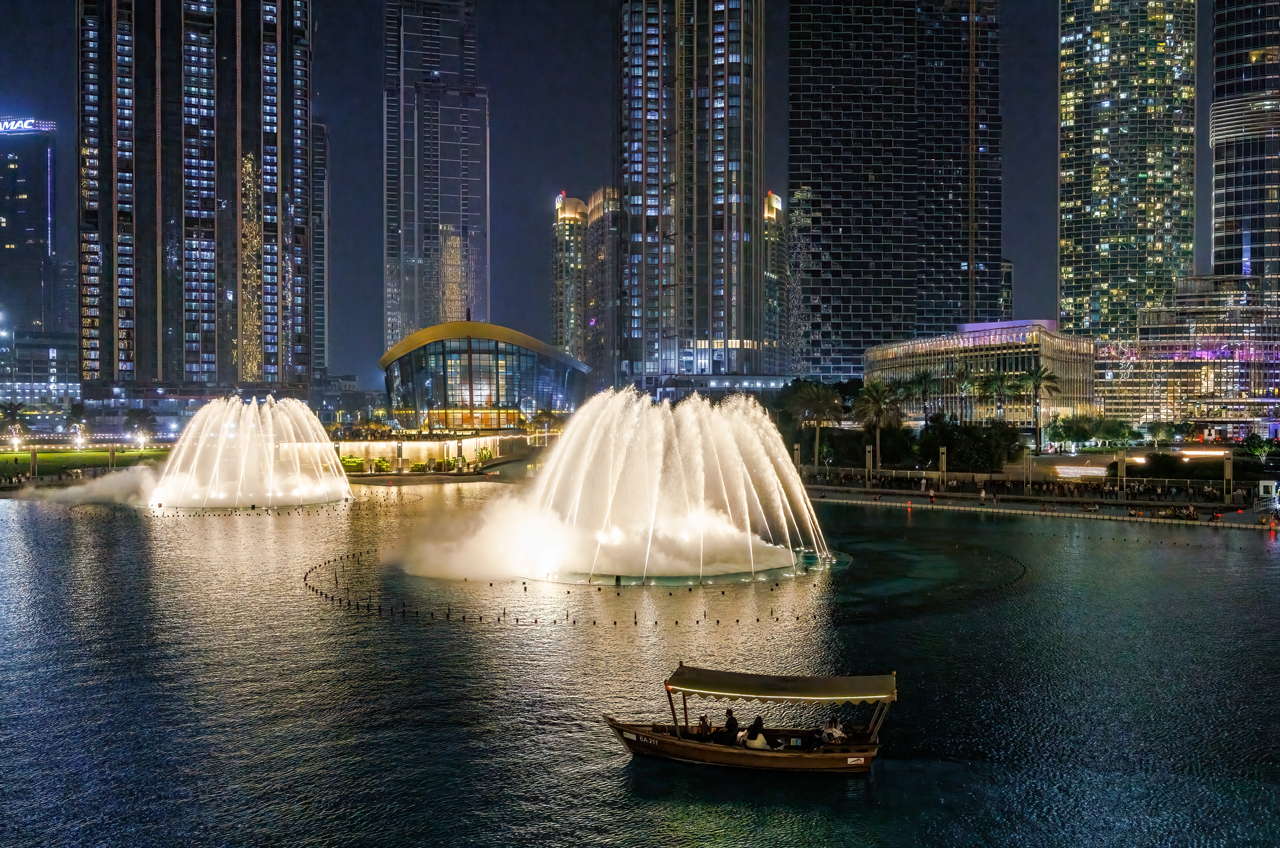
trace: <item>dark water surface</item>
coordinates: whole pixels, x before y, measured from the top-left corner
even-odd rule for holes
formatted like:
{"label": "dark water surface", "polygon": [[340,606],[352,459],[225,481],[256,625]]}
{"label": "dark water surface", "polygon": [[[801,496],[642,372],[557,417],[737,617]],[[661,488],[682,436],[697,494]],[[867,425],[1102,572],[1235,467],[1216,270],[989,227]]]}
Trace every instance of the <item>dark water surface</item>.
{"label": "dark water surface", "polygon": [[[363,491],[360,508],[316,514],[163,517],[121,508],[0,501],[0,843],[100,845],[417,844],[480,845],[1272,845],[1280,843],[1280,545],[1262,533],[819,505],[831,544],[855,558],[845,570],[770,584],[604,588],[513,582],[454,582],[406,575],[390,550],[415,526],[442,510],[473,509],[501,484]],[[882,756],[870,777],[778,776],[634,760],[606,733],[601,713],[659,719],[668,710],[660,683],[678,662],[766,672],[816,674],[898,673],[900,698],[884,725]],[[341,569],[339,585],[385,606],[382,616],[338,609],[302,588],[302,573],[319,561],[380,546],[384,557]],[[744,705],[743,718],[818,721],[826,715]],[[321,569],[312,581],[332,587],[333,569]]]}

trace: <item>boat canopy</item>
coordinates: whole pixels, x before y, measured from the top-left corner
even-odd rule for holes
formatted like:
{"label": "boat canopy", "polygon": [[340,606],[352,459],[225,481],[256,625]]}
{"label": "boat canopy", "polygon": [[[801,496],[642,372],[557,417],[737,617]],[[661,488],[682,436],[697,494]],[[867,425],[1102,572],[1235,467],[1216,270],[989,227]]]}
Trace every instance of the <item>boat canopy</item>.
{"label": "boat canopy", "polygon": [[896,700],[896,674],[854,677],[820,677],[776,676],[717,671],[686,666],[682,663],[666,682],[667,691],[700,698],[789,703],[812,703],[834,705],[848,703],[888,703]]}

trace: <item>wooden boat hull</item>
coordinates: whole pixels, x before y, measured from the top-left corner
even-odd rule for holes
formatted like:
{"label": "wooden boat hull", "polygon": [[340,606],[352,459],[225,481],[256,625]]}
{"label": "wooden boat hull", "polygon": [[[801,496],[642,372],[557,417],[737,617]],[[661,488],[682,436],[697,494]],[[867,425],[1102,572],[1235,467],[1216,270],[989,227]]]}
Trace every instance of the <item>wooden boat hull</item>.
{"label": "wooden boat hull", "polygon": [[[699,764],[766,770],[857,773],[869,771],[880,745],[854,741],[807,751],[785,749],[781,751],[760,750],[678,738],[672,734],[673,725],[633,724],[624,723],[606,715],[605,720],[618,739],[632,754]],[[786,730],[768,732],[785,736]]]}

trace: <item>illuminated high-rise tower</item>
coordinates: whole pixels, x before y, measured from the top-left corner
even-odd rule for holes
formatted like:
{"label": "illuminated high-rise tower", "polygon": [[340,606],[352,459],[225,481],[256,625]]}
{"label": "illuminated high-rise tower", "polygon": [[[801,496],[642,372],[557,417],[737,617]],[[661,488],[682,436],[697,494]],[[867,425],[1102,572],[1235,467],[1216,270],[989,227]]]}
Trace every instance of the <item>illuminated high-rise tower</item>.
{"label": "illuminated high-rise tower", "polygon": [[55,180],[56,170],[56,125],[27,117],[0,117],[0,311],[7,312],[8,323],[17,332],[61,330],[55,318],[61,304],[56,256]]}
{"label": "illuminated high-rise tower", "polygon": [[1217,0],[1214,10],[1214,78],[1211,139],[1214,157],[1214,223],[1213,274],[1275,279],[1280,273],[1280,5],[1273,0]]}
{"label": "illuminated high-rise tower", "polygon": [[587,205],[578,199],[567,197],[563,192],[556,198],[552,240],[551,287],[551,345],[580,360],[584,358],[585,283],[585,247],[587,224]]}
{"label": "illuminated high-rise tower", "polygon": [[644,388],[654,388],[667,375],[676,373],[678,358],[676,237],[674,211],[676,113],[675,102],[675,49],[677,0],[622,0],[620,13],[619,88],[619,198],[624,216],[623,237],[627,251],[622,263],[622,288],[627,292],[619,334],[620,366],[625,378]]}
{"label": "illuminated high-rise tower", "polygon": [[311,307],[311,324],[313,371],[316,376],[326,376],[329,363],[329,250],[330,210],[329,192],[330,176],[330,141],[326,124],[320,121],[312,121],[312,183],[311,282],[312,286]]}
{"label": "illuminated high-rise tower", "polygon": [[624,221],[616,188],[602,187],[593,192],[587,207],[587,226],[585,242],[583,355],[581,359],[593,369],[588,377],[590,386],[596,390],[617,387],[621,382],[618,340],[623,300],[629,300],[622,288],[622,259],[627,246],[621,237]]}
{"label": "illuminated high-rise tower", "polygon": [[620,369],[627,380],[648,392],[678,374],[760,374],[763,325],[762,290],[764,255],[763,124],[764,0],[622,0],[620,10],[619,89],[619,189],[628,253],[622,264],[622,286],[626,293],[619,333]]}
{"label": "illuminated high-rise tower", "polygon": [[384,332],[387,349],[416,330],[442,322],[466,319],[489,320],[489,228],[488,93],[476,80],[475,0],[386,0],[384,30]]}
{"label": "illuminated high-rise tower", "polygon": [[1092,336],[1104,343],[1099,358],[1124,361],[1126,346],[1136,340],[1138,309],[1158,305],[1173,294],[1175,277],[1191,272],[1194,240],[1194,76],[1195,0],[1060,0],[1060,148],[1059,289],[1062,330]]}
{"label": "illuminated high-rise tower", "polygon": [[679,374],[763,375],[765,237],[766,193],[764,189],[764,0],[680,0],[677,5],[676,102],[678,106],[676,144],[676,244],[679,257],[676,303]]}
{"label": "illuminated high-rise tower", "polygon": [[311,373],[310,245],[311,41],[310,0],[79,0],[78,216],[80,369],[86,399],[119,400],[121,392],[160,383],[182,387],[251,384],[306,389]]}

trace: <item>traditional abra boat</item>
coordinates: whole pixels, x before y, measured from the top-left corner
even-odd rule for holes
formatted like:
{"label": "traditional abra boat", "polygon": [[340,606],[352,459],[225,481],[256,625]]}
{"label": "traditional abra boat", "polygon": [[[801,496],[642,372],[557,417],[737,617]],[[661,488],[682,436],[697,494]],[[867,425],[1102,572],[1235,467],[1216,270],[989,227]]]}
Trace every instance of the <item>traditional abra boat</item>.
{"label": "traditional abra boat", "polygon": [[[624,723],[608,715],[603,716],[621,743],[634,754],[688,762],[746,768],[794,771],[868,772],[880,748],[878,735],[890,704],[897,699],[896,674],[856,677],[808,677],[747,674],[689,667],[681,664],[665,683],[673,725]],[[791,728],[765,728],[765,737],[771,749],[746,748],[719,733],[701,734],[689,725],[688,701],[689,697],[716,700],[828,705],[875,704],[867,724],[845,728],[845,738],[834,742],[823,740],[822,730]],[[684,711],[683,728],[678,721],[673,694],[682,696]]]}

